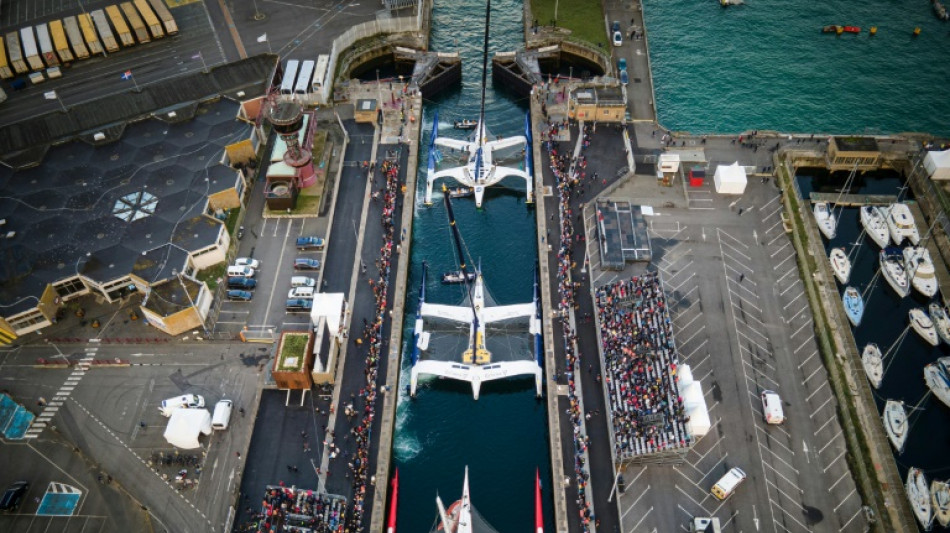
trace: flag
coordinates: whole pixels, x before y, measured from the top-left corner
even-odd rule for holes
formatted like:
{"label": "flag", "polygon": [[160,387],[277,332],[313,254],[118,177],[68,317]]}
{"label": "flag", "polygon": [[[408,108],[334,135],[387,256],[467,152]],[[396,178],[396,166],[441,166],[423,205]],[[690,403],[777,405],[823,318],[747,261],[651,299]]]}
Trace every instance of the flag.
{"label": "flag", "polygon": [[263,34],[257,38],[257,42],[260,43],[266,42],[267,40],[267,34],[265,33]]}
{"label": "flag", "polygon": [[57,99],[57,94],[55,90],[51,91],[49,91],[44,93],[44,98],[50,100]]}
{"label": "flag", "polygon": [[132,72],[131,70],[127,70],[121,75],[121,79],[126,81],[132,79]]}

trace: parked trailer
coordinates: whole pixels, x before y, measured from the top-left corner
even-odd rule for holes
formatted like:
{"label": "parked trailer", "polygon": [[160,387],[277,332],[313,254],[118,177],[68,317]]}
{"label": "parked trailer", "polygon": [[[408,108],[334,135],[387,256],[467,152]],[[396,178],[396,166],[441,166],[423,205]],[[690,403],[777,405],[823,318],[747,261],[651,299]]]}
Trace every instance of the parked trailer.
{"label": "parked trailer", "polygon": [[145,24],[153,38],[161,38],[165,36],[160,22],[146,0],[134,0],[134,4],[141,16]]}
{"label": "parked trailer", "polygon": [[65,31],[73,51],[77,59],[85,59],[89,57],[89,52],[86,47],[82,32],[79,27],[79,23],[74,15],[63,19]]}
{"label": "parked trailer", "polygon": [[282,81],[280,88],[280,93],[286,95],[293,94],[294,87],[298,72],[299,66],[299,61],[293,59],[288,60],[286,69],[284,71]]}
{"label": "parked trailer", "polygon": [[10,64],[17,74],[22,74],[27,72],[30,70],[23,56],[18,33],[14,31],[6,34],[6,46],[10,61]]}
{"label": "parked trailer", "polygon": [[111,29],[104,11],[100,8],[99,10],[95,10],[90,13],[92,20],[105,48],[109,52],[115,52],[119,50],[119,46]]}
{"label": "parked trailer", "polygon": [[55,51],[48,27],[46,23],[36,25],[35,29],[36,31],[38,44],[43,61],[47,66],[52,67],[58,66],[60,63],[59,59]]}
{"label": "parked trailer", "polygon": [[63,25],[62,21],[58,20],[49,21],[49,29],[52,39],[54,48],[61,62],[66,63],[73,61],[74,57],[70,49],[69,44]]}
{"label": "parked trailer", "polygon": [[102,44],[96,33],[94,24],[89,14],[83,13],[77,16],[80,28],[85,42],[91,54],[103,54],[104,52]]}
{"label": "parked trailer", "polygon": [[151,38],[145,25],[134,6],[131,2],[124,2],[119,5],[123,13],[128,20],[132,30],[136,38],[139,43],[145,43],[150,42]]}
{"label": "parked trailer", "polygon": [[4,43],[4,39],[0,38],[0,78],[7,79],[11,79],[14,77],[14,73],[10,66],[10,64],[7,59],[6,51],[6,47]]}
{"label": "parked trailer", "polygon": [[154,10],[156,15],[163,24],[165,31],[168,35],[174,35],[178,33],[178,27],[173,17],[165,4],[164,0],[148,0]]}
{"label": "parked trailer", "polygon": [[119,9],[116,5],[110,5],[105,8],[105,11],[113,26],[120,41],[123,46],[128,47],[135,45],[135,40]]}
{"label": "parked trailer", "polygon": [[311,89],[310,84],[312,79],[315,63],[315,61],[310,60],[306,60],[302,62],[293,90],[294,93],[303,95],[308,93]]}
{"label": "parked trailer", "polygon": [[28,66],[33,70],[43,70],[45,67],[41,58],[34,31],[32,26],[27,26],[20,29],[20,37],[24,58],[27,62]]}

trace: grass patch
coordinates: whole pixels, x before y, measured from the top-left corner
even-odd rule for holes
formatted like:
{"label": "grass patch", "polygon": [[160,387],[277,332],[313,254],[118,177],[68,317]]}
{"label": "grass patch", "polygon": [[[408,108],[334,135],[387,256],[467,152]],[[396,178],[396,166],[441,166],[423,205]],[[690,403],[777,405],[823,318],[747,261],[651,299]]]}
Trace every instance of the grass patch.
{"label": "grass patch", "polygon": [[328,133],[324,130],[319,130],[314,133],[312,146],[311,147],[311,152],[315,162],[319,164],[320,160],[323,156],[326,144]]}
{"label": "grass patch", "polygon": [[238,219],[240,215],[240,208],[234,208],[229,210],[228,217],[226,221],[226,227],[228,232],[232,237],[235,235],[235,231],[237,224]]}
{"label": "grass patch", "polygon": [[198,272],[195,277],[199,281],[206,283],[209,288],[209,290],[214,291],[218,284],[219,280],[224,281],[227,264],[225,262],[221,262]]}
{"label": "grass patch", "polygon": [[314,195],[309,195],[306,191],[315,190],[315,187],[305,189],[301,190],[296,202],[295,208],[288,213],[286,210],[272,210],[265,206],[265,214],[277,216],[280,215],[313,215],[318,213],[320,202],[322,195],[318,193]]}
{"label": "grass patch", "polygon": [[306,360],[305,353],[309,341],[310,333],[304,333],[297,334],[293,333],[288,333],[283,336],[280,352],[278,355],[278,361],[277,370],[287,372],[297,372],[303,369]]}
{"label": "grass patch", "polygon": [[[601,50],[609,52],[609,42],[606,32],[601,4],[599,0],[531,0],[531,11],[540,26],[550,26],[555,18],[555,8],[557,4],[557,16],[556,25],[571,31],[572,38],[587,42],[601,48]],[[625,26],[621,20],[621,28]]]}

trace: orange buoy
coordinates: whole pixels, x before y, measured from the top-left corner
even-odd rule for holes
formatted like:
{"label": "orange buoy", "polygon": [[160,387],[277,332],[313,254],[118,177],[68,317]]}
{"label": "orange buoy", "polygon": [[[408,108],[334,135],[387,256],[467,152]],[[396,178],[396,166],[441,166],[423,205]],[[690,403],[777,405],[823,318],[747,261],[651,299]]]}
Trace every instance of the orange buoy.
{"label": "orange buoy", "polygon": [[876,26],[872,26],[869,31],[869,32],[871,36],[876,35],[877,29],[877,27]]}
{"label": "orange buoy", "polygon": [[921,32],[921,28],[919,27],[915,27],[915,28],[913,31],[913,36],[918,36]]}
{"label": "orange buoy", "polygon": [[840,35],[844,32],[844,27],[842,26],[836,26],[836,32],[839,36]]}

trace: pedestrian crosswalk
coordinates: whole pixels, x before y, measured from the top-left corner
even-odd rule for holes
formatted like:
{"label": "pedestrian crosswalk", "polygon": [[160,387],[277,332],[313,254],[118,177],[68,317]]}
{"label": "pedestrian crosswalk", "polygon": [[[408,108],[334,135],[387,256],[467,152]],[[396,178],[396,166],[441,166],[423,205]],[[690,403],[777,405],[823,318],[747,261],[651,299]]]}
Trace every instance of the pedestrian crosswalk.
{"label": "pedestrian crosswalk", "polygon": [[64,383],[49,402],[45,402],[44,409],[34,421],[24,436],[25,439],[37,439],[49,425],[52,419],[79,384],[89,369],[99,349],[98,345],[94,344],[85,348],[84,354]]}

